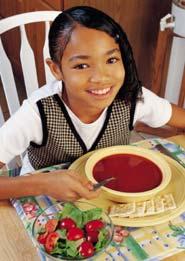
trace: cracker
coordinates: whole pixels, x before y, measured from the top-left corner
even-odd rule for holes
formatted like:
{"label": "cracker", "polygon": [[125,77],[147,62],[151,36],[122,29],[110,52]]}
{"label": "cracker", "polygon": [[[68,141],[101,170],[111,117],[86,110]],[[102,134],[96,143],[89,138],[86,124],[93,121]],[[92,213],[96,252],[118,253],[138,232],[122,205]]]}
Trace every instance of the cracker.
{"label": "cracker", "polygon": [[135,202],[131,202],[133,203],[128,203],[120,204],[112,205],[109,210],[109,215],[112,217],[116,216],[121,217],[127,217],[132,213],[134,213],[135,209]]}
{"label": "cracker", "polygon": [[146,201],[142,202],[137,202],[136,205],[135,212],[130,214],[129,218],[130,216],[131,218],[134,217],[140,217],[144,216],[145,211],[146,207]]}
{"label": "cracker", "polygon": [[154,200],[155,214],[156,214],[164,212],[164,199],[160,196],[158,196],[154,198]]}
{"label": "cracker", "polygon": [[146,202],[146,206],[144,216],[152,215],[155,214],[155,210],[154,201],[152,198],[151,200],[147,200]]}
{"label": "cracker", "polygon": [[172,194],[164,194],[166,195],[156,196],[155,198],[141,202],[135,202],[120,204],[113,204],[109,209],[109,215],[112,217],[125,217],[134,218],[147,216],[162,213],[166,211],[171,209],[175,209],[176,207],[175,201]]}
{"label": "cracker", "polygon": [[164,202],[164,209],[167,210],[175,209],[176,207],[175,201],[172,194],[167,194],[163,196]]}

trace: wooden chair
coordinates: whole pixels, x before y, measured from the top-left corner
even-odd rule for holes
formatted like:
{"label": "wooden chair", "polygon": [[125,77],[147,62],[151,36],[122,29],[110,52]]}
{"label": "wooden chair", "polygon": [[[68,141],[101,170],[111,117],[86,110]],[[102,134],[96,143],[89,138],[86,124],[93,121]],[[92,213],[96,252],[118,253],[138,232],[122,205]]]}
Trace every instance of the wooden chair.
{"label": "wooden chair", "polygon": [[[153,77],[151,90],[155,93],[161,97],[166,97],[165,95],[167,90],[166,90],[168,75],[177,73],[177,67],[174,71],[170,70],[170,61],[173,43],[174,39],[181,39],[184,44],[185,38],[176,35],[167,23],[167,26],[165,30],[159,30],[156,51],[155,55],[154,68]],[[158,136],[163,137],[168,137],[179,134],[183,131],[181,130],[166,126],[162,128],[152,128],[145,125],[139,122],[136,127],[136,131]],[[181,82],[179,88],[179,94],[177,89],[173,90],[174,97],[178,94],[178,99],[174,103],[181,107],[185,107],[185,63],[181,69],[182,73],[182,77]],[[184,48],[182,52],[182,56],[184,52]],[[175,61],[173,60],[171,64]]]}
{"label": "wooden chair", "polygon": [[[21,45],[20,43],[20,59],[25,87],[26,92],[26,96],[28,96],[35,90],[40,87],[38,81],[38,77],[35,62],[35,58],[34,53],[30,45],[27,35],[25,25],[33,23],[43,22],[45,25],[45,36],[43,50],[43,57],[44,61],[49,56],[48,41],[48,35],[50,24],[60,12],[58,11],[38,11],[34,12],[30,12],[16,15],[0,20],[0,75],[2,86],[5,97],[9,113],[11,116],[20,106],[20,101],[18,95],[14,72],[13,71],[11,62],[7,55],[4,47],[2,41],[2,34],[6,33],[14,28],[19,27]],[[45,78],[47,83],[53,79],[53,77],[47,65],[44,64]],[[0,104],[0,127],[4,122],[4,116],[2,110],[2,104]],[[11,44],[13,49],[13,42],[12,44]]]}

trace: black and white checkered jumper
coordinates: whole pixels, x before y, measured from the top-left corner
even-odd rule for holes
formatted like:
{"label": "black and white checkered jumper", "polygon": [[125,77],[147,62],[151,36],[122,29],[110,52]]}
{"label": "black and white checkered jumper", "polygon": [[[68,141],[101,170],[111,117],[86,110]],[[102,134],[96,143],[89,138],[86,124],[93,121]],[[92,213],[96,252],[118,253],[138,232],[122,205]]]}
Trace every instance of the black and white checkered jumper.
{"label": "black and white checkered jumper", "polygon": [[56,95],[41,99],[37,103],[41,117],[43,132],[43,140],[41,146],[31,142],[28,151],[28,156],[31,163],[34,168],[37,169],[63,162],[71,161],[71,162],[89,151],[115,145],[124,145],[129,143],[130,129],[129,131],[130,117],[130,105],[121,100],[116,99],[108,109],[106,119],[102,128],[97,138],[90,149],[88,151],[83,141],[77,132],[63,103],[58,95]]}

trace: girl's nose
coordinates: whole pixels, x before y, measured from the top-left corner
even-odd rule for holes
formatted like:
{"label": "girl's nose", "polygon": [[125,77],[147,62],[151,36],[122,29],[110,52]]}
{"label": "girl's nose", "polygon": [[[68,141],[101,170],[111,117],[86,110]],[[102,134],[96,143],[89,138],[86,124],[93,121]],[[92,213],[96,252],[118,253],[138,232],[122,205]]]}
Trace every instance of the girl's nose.
{"label": "girl's nose", "polygon": [[108,71],[107,73],[106,69],[100,66],[96,68],[95,68],[92,73],[90,77],[90,81],[93,83],[100,83],[107,82],[109,78]]}

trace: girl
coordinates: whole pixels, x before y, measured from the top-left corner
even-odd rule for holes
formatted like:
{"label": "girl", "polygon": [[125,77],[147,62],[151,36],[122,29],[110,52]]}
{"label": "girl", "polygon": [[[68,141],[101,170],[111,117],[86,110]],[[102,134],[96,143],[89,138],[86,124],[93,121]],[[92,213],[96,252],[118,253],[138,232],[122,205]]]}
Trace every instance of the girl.
{"label": "girl", "polygon": [[[178,127],[185,128],[185,114],[185,110],[179,108],[142,87],[138,77],[132,50],[125,34],[121,28],[112,18],[100,11],[90,7],[81,6],[68,9],[61,13],[52,24],[49,35],[49,45],[51,59],[47,59],[47,63],[56,79],[56,81],[44,86],[32,94],[12,118],[7,121],[0,131],[0,161],[2,166],[16,156],[27,150],[21,174],[51,165],[69,161],[73,161],[87,152],[92,150],[115,145],[129,144],[129,136],[134,124],[139,120],[153,127],[159,127],[165,124]],[[74,171],[62,170],[46,174],[42,173],[35,175],[12,178],[6,177],[1,177],[0,184],[0,199],[5,198],[46,194],[60,200],[76,200],[81,197],[89,199],[98,196],[99,192],[92,191],[92,185],[78,176]]]}

